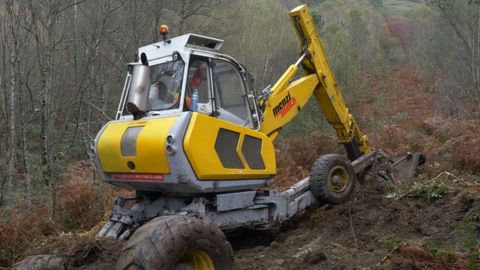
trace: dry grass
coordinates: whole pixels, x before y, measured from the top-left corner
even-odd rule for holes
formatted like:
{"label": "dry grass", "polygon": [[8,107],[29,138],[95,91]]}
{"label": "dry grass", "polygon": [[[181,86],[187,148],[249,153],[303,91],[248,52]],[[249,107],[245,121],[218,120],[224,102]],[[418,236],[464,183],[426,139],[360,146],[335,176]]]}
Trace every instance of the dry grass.
{"label": "dry grass", "polygon": [[70,163],[67,171],[60,179],[55,188],[56,205],[53,217],[50,211],[39,203],[47,198],[34,199],[30,209],[25,201],[19,202],[8,209],[4,219],[0,219],[0,267],[8,267],[20,259],[31,248],[48,237],[53,237],[69,233],[79,233],[92,229],[104,219],[110,211],[115,197],[120,196],[129,196],[132,192],[111,187],[104,184],[95,179],[93,166],[87,160]]}
{"label": "dry grass", "polygon": [[303,138],[291,138],[285,139],[276,143],[277,171],[277,175],[274,181],[274,187],[281,189],[287,188],[296,182],[308,176],[309,176],[311,167],[316,160],[323,154],[338,153],[342,153],[343,149],[338,144],[336,138],[318,132],[314,132]]}
{"label": "dry grass", "polygon": [[9,215],[11,217],[7,220],[0,220],[0,266],[8,267],[9,266],[20,258],[26,250],[32,246],[37,240],[45,236],[54,234],[57,231],[56,224],[48,219],[48,210],[45,208],[38,208],[28,211],[26,209],[25,205],[17,204],[9,210]]}

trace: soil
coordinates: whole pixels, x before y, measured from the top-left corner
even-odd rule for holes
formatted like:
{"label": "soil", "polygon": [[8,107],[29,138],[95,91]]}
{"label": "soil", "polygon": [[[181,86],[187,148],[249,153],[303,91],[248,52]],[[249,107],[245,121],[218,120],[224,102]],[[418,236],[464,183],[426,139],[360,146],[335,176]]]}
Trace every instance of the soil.
{"label": "soil", "polygon": [[[447,261],[426,251],[422,247],[431,246],[447,247],[462,244],[457,232],[458,224],[467,217],[480,213],[480,194],[477,189],[469,189],[469,193],[462,191],[454,191],[434,202],[430,203],[423,198],[409,197],[398,199],[389,199],[384,196],[386,187],[382,184],[361,185],[352,202],[338,206],[328,206],[308,211],[287,224],[285,228],[273,237],[264,242],[264,245],[241,246],[236,248],[236,261],[238,269],[252,269],[252,264],[257,269],[425,269],[467,269],[469,261],[463,254],[451,251]],[[475,231],[477,241],[479,238],[478,227]]]}
{"label": "soil", "polygon": [[[404,196],[400,198],[388,198],[384,195],[391,189],[390,184],[376,182],[359,185],[353,199],[346,204],[335,206],[328,205],[314,209],[309,209],[276,229],[265,231],[234,231],[227,235],[235,251],[236,269],[275,269],[279,270],[290,269],[466,269],[473,264],[480,265],[467,257],[467,249],[462,254],[466,235],[457,230],[464,219],[480,216],[480,186],[472,183],[467,190],[456,186],[448,193],[434,202],[428,202],[425,198],[416,196]],[[98,240],[82,237],[65,236],[47,240],[37,246],[30,254],[51,254],[63,257],[62,264],[69,269],[112,269],[121,253],[122,242],[111,240]],[[477,242],[480,236],[478,226],[474,231],[473,239]]]}
{"label": "soil", "polygon": [[[37,247],[29,251],[28,256],[48,258],[48,257],[59,258],[52,267],[51,263],[49,269],[114,269],[116,262],[121,254],[121,250],[124,242],[110,239],[95,239],[91,237],[73,236],[55,236],[57,237],[47,238],[42,243],[37,243]],[[42,267],[39,269],[43,269],[44,262],[41,262]]]}

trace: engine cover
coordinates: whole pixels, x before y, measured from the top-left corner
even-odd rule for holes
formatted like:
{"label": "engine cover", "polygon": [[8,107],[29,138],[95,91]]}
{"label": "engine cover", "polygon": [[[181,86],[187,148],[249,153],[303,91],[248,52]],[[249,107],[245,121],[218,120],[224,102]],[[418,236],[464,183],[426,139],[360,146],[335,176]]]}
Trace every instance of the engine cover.
{"label": "engine cover", "polygon": [[224,192],[260,188],[271,184],[271,178],[276,174],[275,153],[272,141],[260,132],[209,116],[194,112],[184,112],[169,116],[152,116],[136,120],[119,120],[109,122],[97,135],[94,151],[97,170],[104,180],[115,185],[137,190],[152,191],[176,195],[188,195],[215,192]]}

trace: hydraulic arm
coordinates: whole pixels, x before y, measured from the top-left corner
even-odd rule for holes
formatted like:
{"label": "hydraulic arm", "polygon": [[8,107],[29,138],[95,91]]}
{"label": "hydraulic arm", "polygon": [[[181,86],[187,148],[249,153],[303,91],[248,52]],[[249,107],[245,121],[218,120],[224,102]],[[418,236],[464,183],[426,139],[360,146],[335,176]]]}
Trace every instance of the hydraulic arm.
{"label": "hydraulic arm", "polygon": [[[291,65],[274,85],[264,95],[261,105],[264,109],[264,115],[260,131],[273,139],[277,137],[282,127],[292,120],[306,104],[310,97],[314,95],[329,123],[335,128],[339,143],[343,144],[351,161],[356,160],[364,154],[372,151],[367,136],[362,134],[354,119],[345,103],[333,73],[329,65],[328,60],[318,36],[317,31],[307,6],[303,5],[292,10],[289,15],[296,31],[299,43],[299,51],[300,57],[296,63]],[[293,80],[301,66],[304,73],[301,78]]]}

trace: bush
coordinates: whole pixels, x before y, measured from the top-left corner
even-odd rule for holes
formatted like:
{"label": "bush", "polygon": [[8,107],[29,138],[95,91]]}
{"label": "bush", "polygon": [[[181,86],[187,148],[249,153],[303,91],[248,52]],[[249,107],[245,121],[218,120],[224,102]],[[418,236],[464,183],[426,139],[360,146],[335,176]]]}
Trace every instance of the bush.
{"label": "bush", "polygon": [[49,219],[48,209],[42,207],[28,211],[25,204],[16,204],[7,211],[9,218],[7,219],[0,219],[0,267],[7,267],[14,263],[23,255],[24,251],[33,246],[35,242],[44,237],[55,233],[57,228],[56,224]]}
{"label": "bush", "polygon": [[55,210],[52,218],[52,213],[45,205],[48,200],[49,192],[32,199],[31,207],[29,207],[25,200],[18,202],[5,211],[0,219],[0,267],[8,267],[24,256],[26,251],[30,249],[39,242],[44,242],[50,236],[56,236],[71,232],[79,232],[91,230],[93,234],[97,232],[104,217],[109,215],[115,196],[131,196],[131,191],[118,189],[105,185],[95,178],[93,166],[87,161],[80,161],[69,164],[67,172],[59,179],[55,188]]}
{"label": "bush", "polygon": [[435,201],[436,200],[440,198],[444,195],[448,193],[449,190],[447,186],[440,182],[436,181],[429,182],[427,181],[417,181],[419,182],[415,182],[412,188],[413,192],[415,195],[424,199],[429,202]]}

